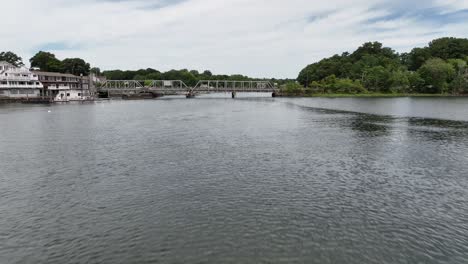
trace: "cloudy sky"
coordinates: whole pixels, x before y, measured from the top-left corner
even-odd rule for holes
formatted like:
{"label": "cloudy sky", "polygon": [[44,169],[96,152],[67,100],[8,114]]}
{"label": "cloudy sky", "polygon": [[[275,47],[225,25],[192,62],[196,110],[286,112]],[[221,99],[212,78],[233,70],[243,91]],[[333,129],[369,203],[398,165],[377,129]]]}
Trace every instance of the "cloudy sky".
{"label": "cloudy sky", "polygon": [[2,9],[0,33],[0,51],[12,50],[23,57],[26,61],[39,50],[54,52],[60,59],[67,57],[80,57],[102,69],[135,69],[148,67],[164,70],[187,68],[201,70],[208,69],[215,73],[242,74],[258,77],[296,77],[301,68],[326,56],[353,50],[364,42],[377,40],[399,51],[408,51],[415,46],[424,46],[432,39],[445,36],[468,37],[468,0],[429,0],[425,1],[395,0],[329,0],[325,1],[307,0],[78,0],[0,0]]}

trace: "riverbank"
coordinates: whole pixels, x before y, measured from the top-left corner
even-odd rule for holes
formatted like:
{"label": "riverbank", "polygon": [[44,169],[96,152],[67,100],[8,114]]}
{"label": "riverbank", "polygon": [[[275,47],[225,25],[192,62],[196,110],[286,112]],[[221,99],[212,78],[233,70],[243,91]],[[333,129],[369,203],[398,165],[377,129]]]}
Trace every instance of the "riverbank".
{"label": "riverbank", "polygon": [[0,104],[20,103],[39,104],[46,104],[51,103],[54,101],[50,98],[47,98],[39,97],[37,98],[0,98]]}
{"label": "riverbank", "polygon": [[353,98],[357,97],[368,98],[380,98],[384,97],[388,98],[409,97],[430,97],[434,98],[441,97],[468,97],[468,95],[462,95],[440,94],[422,94],[418,93],[414,94],[402,93],[395,93],[391,94],[385,93],[370,93],[354,94],[332,93],[308,94],[284,94],[280,93],[277,97],[311,97],[334,98]]}

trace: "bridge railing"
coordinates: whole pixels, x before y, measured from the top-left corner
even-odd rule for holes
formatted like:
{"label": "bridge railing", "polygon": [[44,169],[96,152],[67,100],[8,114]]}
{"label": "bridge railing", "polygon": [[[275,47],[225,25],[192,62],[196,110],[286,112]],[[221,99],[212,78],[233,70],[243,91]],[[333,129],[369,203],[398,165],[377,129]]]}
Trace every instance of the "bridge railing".
{"label": "bridge railing", "polygon": [[191,89],[182,81],[180,80],[109,80],[98,85],[98,89],[103,90],[129,90],[150,89],[178,90],[188,91]]}
{"label": "bridge railing", "polygon": [[271,82],[262,80],[237,81],[235,80],[200,80],[191,90],[191,92],[224,92],[222,91],[231,92],[274,92],[278,90]]}
{"label": "bridge railing", "polygon": [[187,86],[182,80],[109,80],[97,86],[99,91],[133,91],[135,92],[139,90],[152,90],[164,92],[186,92],[190,93],[205,92],[275,92],[279,89],[269,81],[261,80],[235,81],[237,80],[200,80],[195,86],[191,87]]}
{"label": "bridge railing", "polygon": [[135,80],[108,80],[96,86],[100,90],[132,90],[143,89],[144,87],[144,82]]}

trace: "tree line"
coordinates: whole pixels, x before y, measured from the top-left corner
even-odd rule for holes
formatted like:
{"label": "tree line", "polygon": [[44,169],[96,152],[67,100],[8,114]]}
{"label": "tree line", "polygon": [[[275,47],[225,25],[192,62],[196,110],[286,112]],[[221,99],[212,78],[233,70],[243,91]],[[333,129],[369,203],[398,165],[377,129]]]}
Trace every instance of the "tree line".
{"label": "tree line", "polygon": [[389,47],[385,47],[379,42],[371,42],[365,43],[352,53],[347,52],[327,58],[307,66],[299,74],[297,80],[299,84],[289,84],[285,92],[296,93],[418,93],[443,94],[461,94],[468,93],[468,39],[456,38],[440,38],[430,42],[428,46],[421,48],[414,48],[411,52],[399,54]]}
{"label": "tree line", "polygon": [[[258,80],[241,74],[228,75],[223,74],[219,75],[214,75],[211,71],[207,70],[200,72],[196,70],[189,70],[185,69],[162,72],[151,68],[136,70],[110,70],[101,72],[100,68],[96,67],[91,68],[90,64],[79,58],[67,58],[63,60],[59,60],[53,53],[40,51],[30,59],[31,67],[38,68],[43,71],[64,73],[68,73],[76,75],[87,75],[91,73],[106,77],[109,80],[181,80],[186,84],[193,87],[199,80],[234,80],[239,81]],[[6,61],[16,66],[24,66],[22,58],[11,52],[0,52],[0,61]],[[267,80],[280,85],[294,81],[289,79],[274,79]]]}
{"label": "tree line", "polygon": [[[110,80],[181,80],[188,86],[195,86],[199,80],[231,80],[240,81],[259,80],[254,78],[238,74],[230,75],[221,74],[217,75],[213,74],[211,71],[207,70],[200,72],[196,70],[180,69],[182,70],[171,70],[163,72],[150,68],[146,69],[142,69],[134,71],[126,70],[127,71],[119,70],[114,70],[101,72],[103,76]],[[265,79],[279,85],[295,80],[281,79],[276,79]]]}
{"label": "tree line", "polygon": [[[90,64],[79,58],[67,58],[63,60],[57,59],[55,55],[48,52],[41,51],[36,54],[29,60],[32,68],[38,68],[43,71],[53,72],[66,73],[77,75],[88,75],[92,71],[97,68],[91,69]],[[10,63],[18,67],[24,66],[23,59],[14,53],[10,51],[6,52],[0,52],[0,61],[5,61]]]}

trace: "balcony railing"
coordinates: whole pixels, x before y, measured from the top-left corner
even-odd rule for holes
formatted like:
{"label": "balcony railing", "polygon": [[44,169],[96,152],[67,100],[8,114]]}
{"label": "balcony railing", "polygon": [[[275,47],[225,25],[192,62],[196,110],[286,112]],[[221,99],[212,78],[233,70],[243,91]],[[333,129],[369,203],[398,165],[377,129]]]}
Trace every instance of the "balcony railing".
{"label": "balcony railing", "polygon": [[29,77],[7,76],[0,76],[0,80],[7,81],[24,81],[28,82],[29,81],[38,81],[40,80],[36,77]]}

